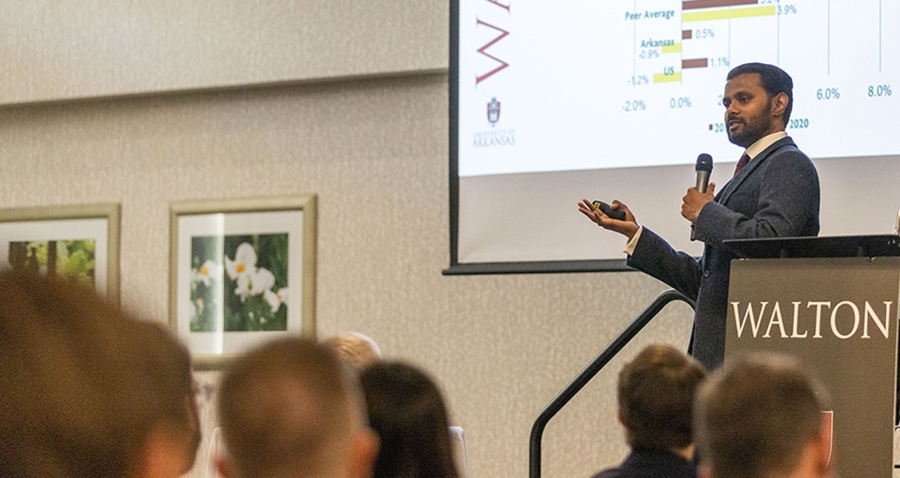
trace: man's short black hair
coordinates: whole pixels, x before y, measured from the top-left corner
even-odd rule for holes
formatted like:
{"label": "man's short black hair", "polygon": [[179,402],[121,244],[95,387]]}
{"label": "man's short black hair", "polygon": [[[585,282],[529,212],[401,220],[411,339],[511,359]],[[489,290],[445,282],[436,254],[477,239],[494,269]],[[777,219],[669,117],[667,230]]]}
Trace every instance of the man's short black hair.
{"label": "man's short black hair", "polygon": [[729,72],[726,79],[731,80],[738,76],[746,74],[758,74],[761,79],[761,83],[767,94],[770,99],[780,93],[785,93],[788,99],[788,103],[783,115],[783,120],[786,128],[789,121],[793,104],[793,82],[791,77],[785,71],[778,67],[773,65],[761,63],[746,63],[736,67]]}

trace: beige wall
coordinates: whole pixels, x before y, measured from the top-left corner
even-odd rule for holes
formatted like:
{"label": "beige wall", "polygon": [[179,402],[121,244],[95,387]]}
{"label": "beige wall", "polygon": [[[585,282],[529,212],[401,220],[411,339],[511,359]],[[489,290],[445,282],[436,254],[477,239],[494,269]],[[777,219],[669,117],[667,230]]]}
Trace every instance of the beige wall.
{"label": "beige wall", "polygon": [[[432,73],[434,66],[447,67],[446,5],[439,2],[377,2],[378,9],[345,2],[346,26],[320,29],[313,39],[297,37],[296,42],[340,43],[347,32],[365,32],[373,38],[397,37],[391,29],[405,26],[369,16],[375,10],[420,8],[415,16],[442,31],[407,31],[411,37],[397,38],[394,53],[372,45],[334,46],[333,52],[349,59],[306,58],[307,65],[348,64],[346,71],[315,67],[286,74],[297,81],[281,85],[46,103],[44,99],[115,95],[158,88],[135,81],[152,65],[145,52],[135,52],[142,60],[122,67],[121,77],[97,76],[70,63],[76,83],[46,72],[63,47],[56,33],[26,48],[27,27],[0,37],[12,47],[1,52],[20,58],[30,53],[39,57],[1,72],[6,103],[23,103],[0,108],[0,202],[5,207],[111,202],[122,203],[121,286],[123,305],[162,322],[167,320],[168,205],[173,200],[315,193],[319,196],[317,318],[320,337],[350,329],[370,334],[390,357],[409,359],[432,371],[444,388],[455,423],[466,430],[471,476],[479,478],[526,476],[528,464],[528,436],[533,420],[554,395],[664,287],[638,273],[551,274],[444,277],[440,271],[448,266],[448,97],[446,73]],[[617,358],[545,432],[544,477],[585,476],[621,460],[625,452],[614,412],[614,376],[623,361]],[[163,89],[195,89],[235,83],[271,83],[276,74],[264,79],[224,75],[206,63],[166,77]],[[692,313],[680,304],[659,318],[625,356],[634,355],[638,345],[656,340],[686,345]],[[381,78],[310,82],[313,78],[354,76],[366,70]],[[309,47],[274,42],[275,57]],[[321,11],[326,20],[336,18],[324,2],[295,2]],[[190,36],[181,40],[198,55],[209,45]],[[269,42],[266,24],[252,23],[262,48]],[[104,49],[117,50],[117,38],[97,36]],[[59,12],[53,28],[78,28]],[[410,64],[407,51],[420,43],[426,45]],[[299,30],[316,15],[295,17]],[[203,477],[203,453],[192,476]],[[202,380],[213,383],[217,374],[204,371]],[[169,21],[163,8],[156,12],[164,26]],[[4,23],[17,13],[0,9]],[[26,83],[10,94],[9,83]]]}
{"label": "beige wall", "polygon": [[276,83],[307,79],[383,75],[446,68],[448,55],[448,10],[445,2],[433,0],[380,0],[364,2],[349,0],[85,0],[62,2],[47,0],[9,0],[0,3],[0,104],[256,84]]}

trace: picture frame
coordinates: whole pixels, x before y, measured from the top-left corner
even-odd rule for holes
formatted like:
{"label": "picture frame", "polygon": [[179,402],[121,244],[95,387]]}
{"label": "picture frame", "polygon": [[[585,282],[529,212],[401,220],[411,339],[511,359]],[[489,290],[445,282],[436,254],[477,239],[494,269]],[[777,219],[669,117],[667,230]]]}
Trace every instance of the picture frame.
{"label": "picture frame", "polygon": [[0,209],[0,269],[19,267],[44,273],[55,269],[58,274],[75,278],[92,284],[99,295],[118,308],[120,299],[119,279],[120,257],[121,205],[117,203],[98,203],[96,204],[23,207]]}
{"label": "picture frame", "polygon": [[254,347],[283,336],[300,335],[315,337],[316,195],[309,195],[176,201],[170,204],[170,244],[169,309],[170,325],[191,352],[195,369],[218,369],[230,360]]}

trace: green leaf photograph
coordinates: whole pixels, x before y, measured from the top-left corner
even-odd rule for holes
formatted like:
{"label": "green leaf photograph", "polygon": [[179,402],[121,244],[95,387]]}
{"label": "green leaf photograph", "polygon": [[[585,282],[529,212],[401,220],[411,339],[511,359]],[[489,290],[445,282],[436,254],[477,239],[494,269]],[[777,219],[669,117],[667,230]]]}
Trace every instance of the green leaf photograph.
{"label": "green leaf photograph", "polygon": [[76,240],[22,241],[9,241],[9,263],[14,268],[23,269],[46,274],[50,272],[75,279],[91,286],[95,286],[95,255],[96,241],[92,239],[80,239]]}

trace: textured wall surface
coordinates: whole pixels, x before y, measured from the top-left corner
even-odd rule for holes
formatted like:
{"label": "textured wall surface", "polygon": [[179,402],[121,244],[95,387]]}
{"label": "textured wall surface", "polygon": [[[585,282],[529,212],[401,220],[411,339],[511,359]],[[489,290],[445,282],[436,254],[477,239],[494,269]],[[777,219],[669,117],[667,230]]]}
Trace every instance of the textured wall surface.
{"label": "textured wall surface", "polygon": [[392,74],[447,68],[448,59],[448,3],[438,0],[360,1],[342,0],[83,0],[76,2],[10,0],[0,4],[0,104],[179,90],[214,88],[326,78]]}
{"label": "textured wall surface", "polygon": [[[446,392],[454,422],[466,430],[471,476],[478,478],[527,476],[529,427],[542,409],[664,286],[636,272],[612,273],[445,277],[440,271],[448,266],[447,80],[445,74],[416,77],[5,108],[0,111],[0,203],[5,207],[108,202],[122,203],[121,284],[123,305],[161,322],[167,320],[168,203],[172,200],[314,193],[319,195],[317,320],[320,337],[350,329],[370,334],[389,356],[411,360],[431,370]],[[623,360],[616,360],[546,428],[544,443],[544,477],[583,476],[620,460],[625,452],[614,409],[614,377]],[[663,341],[685,346],[691,314],[683,305],[674,305],[641,336],[640,343]],[[637,344],[622,352],[626,358],[637,352]],[[203,381],[214,381],[216,373],[203,373]],[[203,458],[193,476],[203,476]],[[578,214],[574,207],[560,214]]]}

